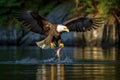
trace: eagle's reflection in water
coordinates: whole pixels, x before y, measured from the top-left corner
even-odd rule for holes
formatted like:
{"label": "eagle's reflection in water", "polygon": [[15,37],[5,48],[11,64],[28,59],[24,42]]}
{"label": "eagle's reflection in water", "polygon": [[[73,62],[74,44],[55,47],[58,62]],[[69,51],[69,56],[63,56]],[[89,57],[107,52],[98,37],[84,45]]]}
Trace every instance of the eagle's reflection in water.
{"label": "eagle's reflection in water", "polygon": [[64,65],[60,64],[54,65],[56,64],[52,64],[50,65],[40,65],[37,70],[37,73],[36,77],[37,79],[35,80],[65,80],[64,77]]}
{"label": "eagle's reflection in water", "polygon": [[77,80],[81,80],[79,79],[84,80],[116,80],[116,71],[117,67],[116,69],[115,65],[111,65],[99,64],[76,64],[72,65],[56,64],[52,64],[50,65],[40,65],[37,70],[36,79],[37,80],[75,80],[73,79]]}

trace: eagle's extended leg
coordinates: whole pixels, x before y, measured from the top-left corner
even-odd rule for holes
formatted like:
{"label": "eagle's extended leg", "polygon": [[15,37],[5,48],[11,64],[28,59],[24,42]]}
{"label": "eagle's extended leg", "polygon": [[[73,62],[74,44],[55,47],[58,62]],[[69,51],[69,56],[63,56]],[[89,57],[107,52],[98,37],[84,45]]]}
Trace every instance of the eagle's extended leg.
{"label": "eagle's extended leg", "polygon": [[51,44],[50,42],[50,47],[53,48],[55,48],[56,45],[53,41]]}
{"label": "eagle's extended leg", "polygon": [[61,40],[60,38],[58,41],[59,48],[56,53],[57,57],[60,57],[60,53],[62,49],[64,46],[64,45]]}
{"label": "eagle's extended leg", "polygon": [[61,42],[59,45],[60,48],[63,48],[64,46],[63,42],[62,44]]}

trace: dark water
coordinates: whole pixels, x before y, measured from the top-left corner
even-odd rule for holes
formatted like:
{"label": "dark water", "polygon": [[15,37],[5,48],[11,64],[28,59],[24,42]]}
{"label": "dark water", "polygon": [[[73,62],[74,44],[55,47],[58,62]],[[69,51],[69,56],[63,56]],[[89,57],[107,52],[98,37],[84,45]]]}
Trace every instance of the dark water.
{"label": "dark water", "polygon": [[83,48],[67,47],[62,50],[61,56],[60,58],[56,58],[55,55],[54,50],[51,49],[47,50],[41,50],[40,48],[34,47],[16,48],[18,47],[0,47],[0,80],[120,80],[120,58],[119,49],[113,48],[105,49],[93,47],[91,48],[87,47]]}

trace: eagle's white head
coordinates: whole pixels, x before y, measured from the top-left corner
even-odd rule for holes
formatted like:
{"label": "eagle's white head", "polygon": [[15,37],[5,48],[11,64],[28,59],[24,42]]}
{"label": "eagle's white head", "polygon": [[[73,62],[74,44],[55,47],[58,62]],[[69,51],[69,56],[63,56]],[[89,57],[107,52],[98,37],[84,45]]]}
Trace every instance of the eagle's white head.
{"label": "eagle's white head", "polygon": [[69,30],[66,26],[59,24],[61,25],[57,25],[57,31],[60,32],[69,32]]}

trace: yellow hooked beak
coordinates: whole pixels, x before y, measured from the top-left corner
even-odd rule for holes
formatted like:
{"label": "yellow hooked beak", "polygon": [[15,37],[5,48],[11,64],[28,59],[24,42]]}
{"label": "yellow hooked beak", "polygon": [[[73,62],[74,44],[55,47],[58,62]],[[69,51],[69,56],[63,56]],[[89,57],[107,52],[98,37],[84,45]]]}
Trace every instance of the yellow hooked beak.
{"label": "yellow hooked beak", "polygon": [[67,32],[69,32],[69,29],[67,28],[64,30]]}

